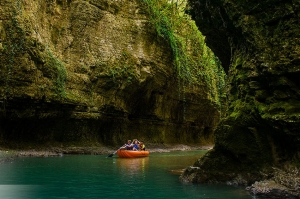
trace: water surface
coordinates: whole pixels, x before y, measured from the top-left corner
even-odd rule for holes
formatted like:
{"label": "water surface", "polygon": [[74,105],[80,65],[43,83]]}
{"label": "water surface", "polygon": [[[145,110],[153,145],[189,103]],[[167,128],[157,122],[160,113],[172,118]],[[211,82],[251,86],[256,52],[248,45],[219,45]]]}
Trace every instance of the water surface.
{"label": "water surface", "polygon": [[183,198],[190,199],[194,198],[205,199],[249,199],[253,198],[260,199],[259,197],[250,196],[243,187],[235,187],[224,185],[202,185],[186,184],[182,183],[178,180],[179,176],[170,171],[181,169],[193,164],[192,163],[207,152],[199,150],[193,151],[162,153],[151,153],[149,157],[144,158],[128,159],[119,158],[116,156],[109,158],[105,155],[66,155],[62,157],[34,158],[26,157],[17,159],[12,162],[8,162],[0,164],[0,199],[31,199],[35,198],[42,199],[48,199],[52,198],[67,199],[76,198],[80,199],[99,198],[158,198]]}

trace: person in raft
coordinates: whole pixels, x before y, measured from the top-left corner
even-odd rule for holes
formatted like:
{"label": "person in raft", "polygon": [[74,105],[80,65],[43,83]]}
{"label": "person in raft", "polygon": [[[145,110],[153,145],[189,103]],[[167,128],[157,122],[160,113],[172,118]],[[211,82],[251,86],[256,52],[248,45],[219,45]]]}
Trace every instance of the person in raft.
{"label": "person in raft", "polygon": [[133,148],[133,143],[132,145],[131,140],[128,140],[126,144],[125,143],[123,147],[120,148],[123,149],[128,150],[132,150]]}
{"label": "person in raft", "polygon": [[143,141],[140,141],[139,145],[139,149],[145,151],[145,146]]}
{"label": "person in raft", "polygon": [[138,151],[139,149],[139,141],[136,139],[134,139],[133,144],[133,149],[134,151]]}

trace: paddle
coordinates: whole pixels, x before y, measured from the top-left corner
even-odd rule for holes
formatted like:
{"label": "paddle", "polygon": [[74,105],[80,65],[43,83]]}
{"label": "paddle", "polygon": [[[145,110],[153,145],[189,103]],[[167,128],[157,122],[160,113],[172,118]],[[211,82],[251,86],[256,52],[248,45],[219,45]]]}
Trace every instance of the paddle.
{"label": "paddle", "polygon": [[107,157],[111,157],[120,149],[126,145],[124,145],[121,147],[113,153],[107,156]]}

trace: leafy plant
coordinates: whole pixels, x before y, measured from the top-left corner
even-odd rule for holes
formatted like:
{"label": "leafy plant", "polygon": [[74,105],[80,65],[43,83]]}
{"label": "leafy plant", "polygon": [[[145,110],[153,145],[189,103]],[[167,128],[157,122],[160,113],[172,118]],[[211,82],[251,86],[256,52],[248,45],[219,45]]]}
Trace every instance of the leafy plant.
{"label": "leafy plant", "polygon": [[53,77],[55,77],[56,78],[54,90],[55,90],[56,94],[64,98],[66,97],[65,87],[65,83],[67,75],[66,70],[63,63],[54,55],[53,54],[51,50],[47,47],[46,49],[47,53],[47,57],[45,65],[45,67],[51,70],[53,70]]}
{"label": "leafy plant", "polygon": [[113,63],[111,64],[101,64],[106,66],[108,75],[112,77],[114,81],[118,81],[121,78],[127,77],[127,82],[130,83],[132,82],[135,76],[135,67],[136,61],[134,57],[129,54],[126,50],[123,50],[122,55],[120,58]]}
{"label": "leafy plant", "polygon": [[[225,79],[226,75],[218,59],[206,45],[205,42],[205,38],[198,29],[194,22],[191,19],[189,15],[185,14],[185,10],[186,0],[143,0],[143,1],[147,8],[151,22],[155,28],[158,36],[166,40],[169,44],[172,50],[174,68],[177,74],[179,82],[179,92],[184,91],[184,86],[194,84],[203,86],[207,86],[207,88],[210,92],[210,98],[221,106],[221,98],[224,97],[225,85]],[[183,95],[183,100],[186,100]]]}

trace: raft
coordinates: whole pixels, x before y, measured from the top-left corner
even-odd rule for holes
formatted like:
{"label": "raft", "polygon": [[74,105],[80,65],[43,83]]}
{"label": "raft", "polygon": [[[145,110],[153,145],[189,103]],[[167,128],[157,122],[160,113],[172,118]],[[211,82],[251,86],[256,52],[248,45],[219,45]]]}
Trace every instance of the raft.
{"label": "raft", "polygon": [[125,150],[120,150],[120,148],[117,152],[118,156],[121,158],[132,158],[147,157],[149,155],[149,151],[141,151]]}

